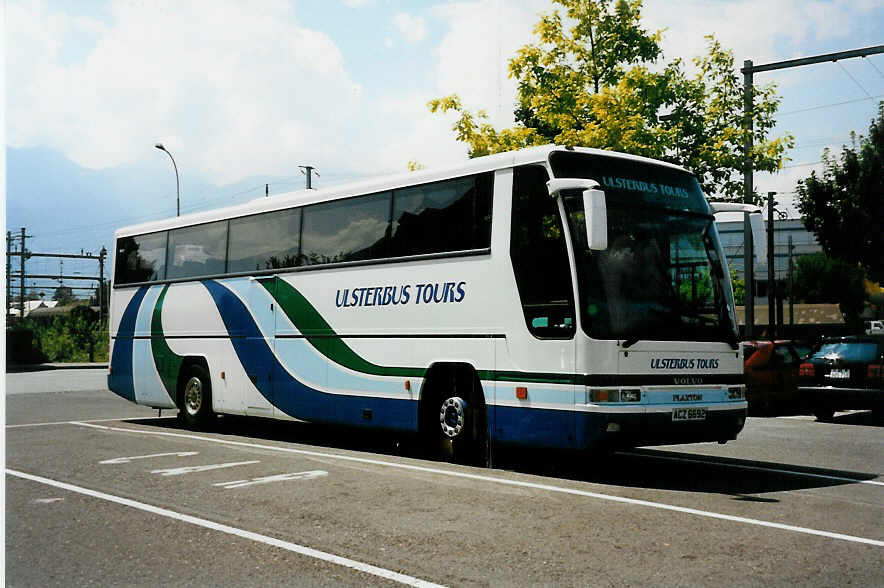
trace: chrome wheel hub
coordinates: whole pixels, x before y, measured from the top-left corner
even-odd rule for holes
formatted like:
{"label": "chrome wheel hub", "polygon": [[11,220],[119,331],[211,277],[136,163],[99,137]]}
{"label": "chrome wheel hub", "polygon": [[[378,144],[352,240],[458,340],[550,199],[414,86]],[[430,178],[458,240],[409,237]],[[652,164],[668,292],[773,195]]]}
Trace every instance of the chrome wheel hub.
{"label": "chrome wheel hub", "polygon": [[445,400],[442,404],[440,411],[440,424],[443,434],[450,439],[456,438],[462,433],[465,423],[466,403],[461,397],[453,397]]}
{"label": "chrome wheel hub", "polygon": [[196,377],[191,377],[186,384],[184,391],[184,401],[185,409],[190,416],[195,416],[199,411],[201,407],[203,398],[202,383],[200,379]]}

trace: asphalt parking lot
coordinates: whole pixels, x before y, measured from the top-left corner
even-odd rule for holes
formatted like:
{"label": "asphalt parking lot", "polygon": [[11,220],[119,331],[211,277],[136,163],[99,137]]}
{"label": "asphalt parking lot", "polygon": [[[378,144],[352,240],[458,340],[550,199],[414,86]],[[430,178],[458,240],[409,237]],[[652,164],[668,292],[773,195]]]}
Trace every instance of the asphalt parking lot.
{"label": "asphalt parking lot", "polygon": [[257,419],[223,418],[212,432],[182,431],[170,415],[130,404],[103,389],[103,371],[70,375],[62,372],[7,375],[6,576],[7,585],[206,585],[582,585],[882,585],[884,577],[884,427],[868,413],[839,414],[833,424],[815,423],[812,417],[752,418],[736,442],[642,449],[605,458],[500,449],[491,468],[475,468],[438,462],[421,453],[411,439]]}

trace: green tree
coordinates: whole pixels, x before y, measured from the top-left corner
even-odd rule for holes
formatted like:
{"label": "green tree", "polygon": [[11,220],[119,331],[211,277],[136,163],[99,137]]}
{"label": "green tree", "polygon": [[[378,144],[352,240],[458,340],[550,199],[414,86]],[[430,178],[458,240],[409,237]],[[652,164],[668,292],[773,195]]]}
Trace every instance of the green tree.
{"label": "green tree", "polygon": [[866,273],[855,264],[832,258],[822,252],[800,256],[795,262],[795,272],[793,276],[793,291],[796,301],[802,303],[838,303],[840,309],[848,318],[849,322],[856,322],[864,306],[866,295],[864,279]]}
{"label": "green tree", "polygon": [[98,314],[88,306],[84,305],[78,305],[72,309],[67,321],[66,330],[75,348],[79,352],[85,352],[89,362],[95,361],[95,348],[98,343],[101,330],[98,318]]}
{"label": "green tree", "polygon": [[59,305],[64,306],[72,303],[75,299],[73,294],[73,290],[69,287],[65,286],[58,286],[55,291],[53,296],[53,300],[57,301]]}
{"label": "green tree", "polygon": [[736,269],[731,268],[730,273],[735,305],[743,305],[745,302],[746,287],[745,289],[745,280],[738,278]]}
{"label": "green tree", "polygon": [[829,256],[862,265],[871,280],[884,284],[884,181],[884,101],[878,106],[878,117],[871,122],[868,137],[853,137],[853,146],[843,148],[839,160],[824,151],[823,158],[824,169],[820,177],[814,171],[809,178],[799,181],[797,188],[799,209],[807,229],[815,234],[818,241]]}
{"label": "green tree", "polygon": [[[641,0],[553,0],[565,9],[565,19],[557,10],[542,16],[534,30],[540,43],[528,43],[509,62],[509,75],[518,81],[516,127],[498,130],[488,123],[485,111],[469,112],[456,94],[429,101],[431,112],[455,112],[459,116],[452,127],[458,140],[468,144],[470,157],[549,143],[602,148],[665,159],[684,165],[696,173],[707,193],[740,200],[742,192],[741,174],[744,166],[743,91],[732,53],[708,36],[708,55],[694,60],[699,73],[688,78],[679,59],[654,72],[646,66],[659,60],[661,31],[649,32],[641,27]],[[753,116],[754,146],[751,156],[755,170],[775,171],[782,166],[785,150],[794,143],[790,135],[767,140],[779,102],[773,84],[755,89]]]}

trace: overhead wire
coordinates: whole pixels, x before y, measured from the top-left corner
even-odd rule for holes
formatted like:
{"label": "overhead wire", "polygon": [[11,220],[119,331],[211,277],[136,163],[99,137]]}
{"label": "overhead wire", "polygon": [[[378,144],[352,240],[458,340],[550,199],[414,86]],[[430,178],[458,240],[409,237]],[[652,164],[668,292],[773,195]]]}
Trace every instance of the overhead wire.
{"label": "overhead wire", "polygon": [[867,97],[871,98],[871,95],[849,71],[845,68],[841,62],[836,62],[837,64],[846,75],[865,93]]}
{"label": "overhead wire", "polygon": [[871,59],[864,59],[865,62],[869,63],[874,70],[883,78],[884,78],[884,73],[881,72]]}
{"label": "overhead wire", "polygon": [[884,94],[880,94],[871,96],[863,98],[855,99],[844,101],[819,105],[811,107],[777,113],[778,116],[790,115],[807,112],[828,108],[872,100],[879,98],[884,98]]}

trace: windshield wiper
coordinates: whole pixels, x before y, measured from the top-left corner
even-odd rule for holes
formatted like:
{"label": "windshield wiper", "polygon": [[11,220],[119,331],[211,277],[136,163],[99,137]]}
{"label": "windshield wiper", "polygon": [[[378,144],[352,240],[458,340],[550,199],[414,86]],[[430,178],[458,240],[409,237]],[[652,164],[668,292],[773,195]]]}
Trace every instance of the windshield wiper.
{"label": "windshield wiper", "polygon": [[621,347],[624,348],[629,348],[640,340],[638,337],[630,337],[621,343]]}

